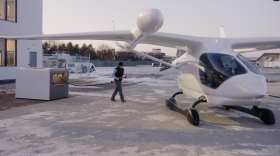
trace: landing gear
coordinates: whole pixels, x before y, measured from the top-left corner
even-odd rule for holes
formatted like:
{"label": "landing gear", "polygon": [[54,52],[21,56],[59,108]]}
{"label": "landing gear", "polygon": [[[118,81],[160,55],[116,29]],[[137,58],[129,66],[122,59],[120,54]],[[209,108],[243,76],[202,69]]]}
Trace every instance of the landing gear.
{"label": "landing gear", "polygon": [[273,112],[271,110],[264,108],[258,108],[257,106],[253,106],[253,107],[254,108],[250,109],[244,107],[238,106],[224,106],[226,110],[233,109],[249,114],[259,118],[261,120],[266,124],[275,124],[275,118]]}
{"label": "landing gear", "polygon": [[[165,100],[165,103],[167,107],[185,116],[190,123],[194,125],[199,125],[200,120],[199,115],[196,109],[194,109],[196,105],[197,105],[202,102],[207,102],[204,96],[202,96],[196,101],[188,108],[185,109],[180,107],[177,103],[178,102],[174,99],[176,95],[183,94],[182,90],[178,92],[176,92],[172,97]],[[239,106],[224,106],[226,110],[231,110],[233,109],[249,114],[259,118],[261,120],[266,124],[275,124],[275,117],[272,111],[268,109],[264,108],[258,108],[257,106],[253,106],[253,108],[251,109]]]}
{"label": "landing gear", "polygon": [[202,102],[206,102],[205,98],[206,97],[202,96],[188,108],[186,109],[184,109],[179,106],[174,98],[178,95],[183,93],[182,91],[178,91],[180,92],[176,92],[171,98],[166,99],[165,103],[167,107],[168,107],[172,110],[176,111],[185,116],[190,123],[194,125],[199,125],[200,120],[199,115],[196,109],[193,108],[198,104]]}

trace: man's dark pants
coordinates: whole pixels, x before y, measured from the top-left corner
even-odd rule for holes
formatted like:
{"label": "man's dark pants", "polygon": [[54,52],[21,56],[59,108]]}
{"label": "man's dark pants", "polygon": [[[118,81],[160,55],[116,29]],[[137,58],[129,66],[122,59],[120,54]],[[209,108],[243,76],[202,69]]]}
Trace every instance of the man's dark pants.
{"label": "man's dark pants", "polygon": [[122,85],[121,87],[122,81],[119,81],[115,80],[116,87],[114,92],[111,98],[111,99],[115,99],[115,97],[118,91],[119,93],[121,100],[124,100],[124,97],[122,91]]}

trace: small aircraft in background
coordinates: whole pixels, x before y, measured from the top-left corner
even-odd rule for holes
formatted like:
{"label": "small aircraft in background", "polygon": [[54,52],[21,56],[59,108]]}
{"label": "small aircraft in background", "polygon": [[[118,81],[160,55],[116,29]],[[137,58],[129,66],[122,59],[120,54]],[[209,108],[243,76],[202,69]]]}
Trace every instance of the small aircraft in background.
{"label": "small aircraft in background", "polygon": [[[223,106],[227,109],[235,109],[252,115],[258,117],[266,124],[275,124],[275,118],[273,112],[268,109],[258,107],[267,93],[267,85],[265,77],[259,69],[239,53],[260,50],[275,49],[280,48],[280,37],[252,38],[226,38],[223,27],[221,27],[221,38],[211,37],[201,37],[159,32],[157,32],[162,26],[164,22],[164,16],[158,9],[149,9],[141,12],[137,17],[136,23],[137,27],[131,30],[98,32],[78,33],[56,34],[18,36],[0,36],[1,39],[20,40],[110,40],[115,41],[118,46],[128,51],[133,52],[158,62],[167,65],[161,71],[165,70],[169,68],[173,68],[177,71],[179,80],[179,91],[165,101],[167,107],[178,112],[187,117],[188,121],[194,125],[198,125],[200,120],[199,115],[195,107],[198,103],[206,102],[215,106],[219,105]],[[137,44],[149,44],[170,47],[187,51],[171,63],[171,64],[138,51],[134,50]],[[199,99],[188,108],[184,109],[177,105],[175,98],[179,94],[184,94]],[[123,45],[119,41],[125,42]],[[249,105],[252,109],[247,108]]]}

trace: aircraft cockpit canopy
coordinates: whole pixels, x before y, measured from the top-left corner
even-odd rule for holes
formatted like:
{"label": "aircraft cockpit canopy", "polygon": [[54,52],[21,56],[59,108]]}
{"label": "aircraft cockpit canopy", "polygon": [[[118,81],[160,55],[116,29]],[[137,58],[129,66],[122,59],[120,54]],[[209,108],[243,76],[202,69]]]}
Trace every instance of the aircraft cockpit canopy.
{"label": "aircraft cockpit canopy", "polygon": [[242,63],[246,65],[249,70],[254,73],[259,75],[263,75],[262,74],[258,68],[248,60],[246,58],[239,54],[239,55],[236,56]]}
{"label": "aircraft cockpit canopy", "polygon": [[199,63],[199,71],[201,83],[209,87],[214,89],[218,87],[229,78],[233,76],[247,73],[247,71],[233,56],[225,54],[215,53],[205,53],[200,56]]}

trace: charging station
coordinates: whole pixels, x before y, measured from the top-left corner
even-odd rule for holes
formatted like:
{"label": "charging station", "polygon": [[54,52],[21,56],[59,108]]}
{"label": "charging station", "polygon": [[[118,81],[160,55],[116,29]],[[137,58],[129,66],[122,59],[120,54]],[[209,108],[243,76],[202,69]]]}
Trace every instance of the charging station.
{"label": "charging station", "polygon": [[61,98],[65,98],[68,97],[69,93],[69,86],[67,82],[69,82],[69,71],[65,68],[29,68],[19,67],[21,68],[17,69],[16,76],[16,98],[34,99],[41,100],[53,100]]}

